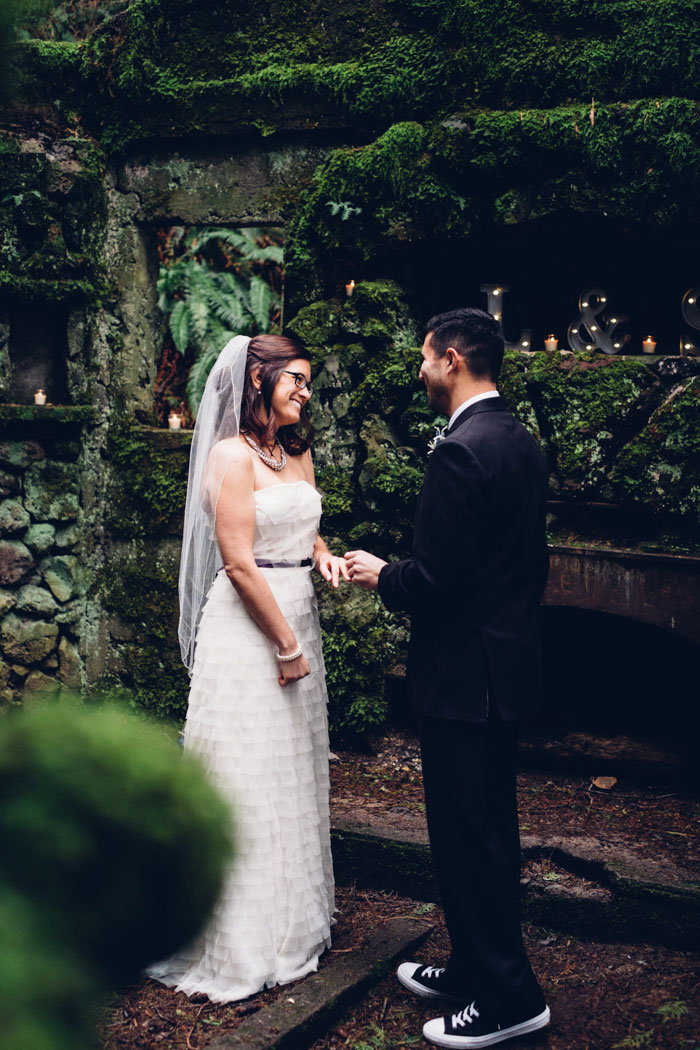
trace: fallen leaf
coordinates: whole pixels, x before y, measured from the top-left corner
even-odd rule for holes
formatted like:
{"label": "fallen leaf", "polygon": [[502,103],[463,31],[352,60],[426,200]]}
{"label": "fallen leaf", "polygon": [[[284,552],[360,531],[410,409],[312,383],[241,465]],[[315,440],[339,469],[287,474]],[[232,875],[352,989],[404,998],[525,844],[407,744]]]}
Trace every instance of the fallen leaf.
{"label": "fallen leaf", "polygon": [[617,782],[617,778],[615,777],[601,776],[603,777],[597,777],[592,780],[592,786],[598,788],[598,789],[607,791],[613,788]]}

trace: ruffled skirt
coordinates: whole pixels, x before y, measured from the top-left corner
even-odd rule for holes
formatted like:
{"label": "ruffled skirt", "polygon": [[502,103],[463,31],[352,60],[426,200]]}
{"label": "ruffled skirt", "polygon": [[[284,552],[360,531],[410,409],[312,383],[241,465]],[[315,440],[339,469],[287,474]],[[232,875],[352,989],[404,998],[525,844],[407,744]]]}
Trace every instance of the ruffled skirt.
{"label": "ruffled skirt", "polygon": [[330,945],[330,928],[334,906],[334,888],[330,847],[327,706],[319,621],[312,581],[307,568],[262,570],[311,667],[310,676],[284,688],[278,685],[275,649],[248,615],[228,578],[220,572],[210,590],[198,633],[185,734],[185,748],[199,756],[212,781],[231,804],[236,844],[235,859],[207,930],[187,950],[151,970],[149,975],[188,994],[203,993],[216,1002],[238,1001],[268,986],[293,981],[316,969],[320,953]]}

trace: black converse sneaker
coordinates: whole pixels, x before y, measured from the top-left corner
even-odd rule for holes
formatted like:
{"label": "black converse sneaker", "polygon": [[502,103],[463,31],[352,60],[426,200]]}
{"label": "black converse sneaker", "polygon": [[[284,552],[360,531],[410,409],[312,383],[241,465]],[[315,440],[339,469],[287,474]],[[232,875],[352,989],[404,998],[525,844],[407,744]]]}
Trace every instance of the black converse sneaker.
{"label": "black converse sneaker", "polygon": [[547,1006],[537,1015],[517,1020],[512,1018],[500,1021],[493,1015],[480,1014],[476,1003],[472,1002],[457,1013],[428,1021],[423,1028],[424,1037],[429,1041],[442,1047],[455,1048],[481,1048],[533,1032],[548,1025],[550,1020],[550,1012]]}
{"label": "black converse sneaker", "polygon": [[449,986],[445,976],[447,969],[430,966],[426,966],[413,962],[404,962],[397,968],[397,978],[402,985],[421,997],[457,1001],[464,1001],[464,993],[456,994]]}

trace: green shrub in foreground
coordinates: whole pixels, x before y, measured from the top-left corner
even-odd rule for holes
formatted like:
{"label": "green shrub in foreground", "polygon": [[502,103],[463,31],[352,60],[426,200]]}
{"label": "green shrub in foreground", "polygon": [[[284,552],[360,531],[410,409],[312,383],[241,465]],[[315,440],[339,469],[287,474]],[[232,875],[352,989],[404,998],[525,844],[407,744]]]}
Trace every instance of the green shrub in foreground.
{"label": "green shrub in foreground", "polygon": [[0,1030],[17,1034],[8,1044],[27,1050],[83,1050],[86,1010],[96,997],[191,940],[201,928],[219,892],[224,868],[231,854],[231,818],[228,808],[208,783],[196,760],[182,753],[159,729],[121,710],[63,702],[42,704],[31,710],[13,712],[0,721],[0,921]]}

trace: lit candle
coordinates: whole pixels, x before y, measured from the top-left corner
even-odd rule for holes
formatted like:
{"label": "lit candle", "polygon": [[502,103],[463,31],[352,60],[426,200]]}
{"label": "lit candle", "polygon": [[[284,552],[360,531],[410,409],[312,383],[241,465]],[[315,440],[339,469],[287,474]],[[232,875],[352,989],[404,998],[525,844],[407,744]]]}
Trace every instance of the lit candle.
{"label": "lit candle", "polygon": [[38,389],[34,395],[34,401],[35,405],[40,405],[42,406],[46,404],[46,395],[42,389]]}
{"label": "lit candle", "polygon": [[655,352],[657,344],[652,338],[650,334],[642,343],[644,353],[651,354]]}
{"label": "lit candle", "polygon": [[556,351],[558,348],[558,339],[551,333],[544,341],[545,350],[550,351]]}
{"label": "lit candle", "polygon": [[182,425],[182,416],[174,412],[171,412],[168,418],[168,425],[170,430],[180,430]]}
{"label": "lit candle", "polygon": [[345,288],[346,296],[349,297],[353,294],[355,287],[355,280],[350,280],[345,284]]}

